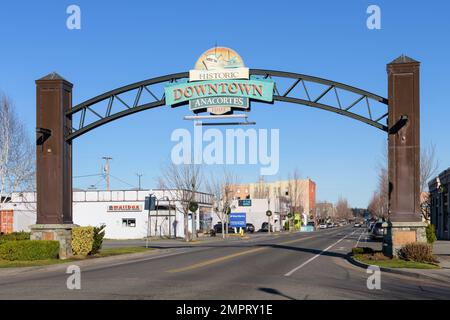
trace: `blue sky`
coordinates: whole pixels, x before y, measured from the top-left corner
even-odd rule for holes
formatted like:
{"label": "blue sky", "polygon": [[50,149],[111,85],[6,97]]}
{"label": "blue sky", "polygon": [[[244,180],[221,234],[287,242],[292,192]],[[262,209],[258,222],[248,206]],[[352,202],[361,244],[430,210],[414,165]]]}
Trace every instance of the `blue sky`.
{"label": "blue sky", "polygon": [[[401,1],[234,1],[35,1],[17,1],[0,4],[0,89],[12,99],[31,136],[35,127],[35,80],[55,70],[74,85],[73,100],[74,105],[106,91],[148,78],[191,69],[200,54],[216,44],[233,48],[241,55],[248,67],[289,71],[312,75],[349,84],[387,97],[386,64],[403,53],[421,62],[421,137],[422,145],[436,144],[441,171],[450,165],[449,132],[446,126],[450,116],[448,93],[450,68],[449,58],[450,4],[446,1],[421,2]],[[256,128],[280,128],[280,172],[275,178],[286,178],[288,173],[297,167],[303,177],[311,177],[317,184],[318,200],[336,201],[340,195],[347,197],[352,205],[365,207],[377,183],[376,169],[382,158],[386,137],[383,132],[360,122],[328,112],[301,106],[278,103],[272,106],[254,103],[250,118],[258,123]],[[101,157],[107,155],[113,157],[111,168],[113,176],[137,186],[136,172],[143,172],[142,182],[144,187],[154,187],[161,166],[168,158],[174,143],[170,142],[170,133],[177,128],[192,128],[192,124],[181,119],[190,112],[186,109],[174,110],[165,107],[129,116],[92,131],[74,141],[74,176],[99,173],[102,163]],[[82,30],[66,29],[66,7],[71,4],[79,5],[82,13]],[[371,4],[380,5],[382,14],[382,30],[366,29],[366,9]],[[242,182],[257,180],[259,166],[232,166]],[[97,178],[76,178],[74,187],[86,187],[97,182]],[[130,186],[113,179],[113,188],[126,188]]]}

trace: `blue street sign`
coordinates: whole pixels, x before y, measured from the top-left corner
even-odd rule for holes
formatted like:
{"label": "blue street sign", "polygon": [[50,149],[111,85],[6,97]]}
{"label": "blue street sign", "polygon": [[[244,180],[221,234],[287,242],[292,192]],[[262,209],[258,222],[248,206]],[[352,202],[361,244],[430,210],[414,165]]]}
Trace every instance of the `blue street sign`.
{"label": "blue street sign", "polygon": [[242,228],[246,227],[246,213],[230,213],[229,218],[230,223],[230,227]]}

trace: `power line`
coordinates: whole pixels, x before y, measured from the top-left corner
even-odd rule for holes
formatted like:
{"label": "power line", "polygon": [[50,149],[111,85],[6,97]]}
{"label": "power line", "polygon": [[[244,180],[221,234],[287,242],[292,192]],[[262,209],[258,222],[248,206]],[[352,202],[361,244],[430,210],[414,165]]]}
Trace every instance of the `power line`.
{"label": "power line", "polygon": [[112,175],[110,175],[111,177],[125,184],[134,188],[137,188],[137,186],[131,184],[125,181],[121,180],[121,179],[116,177]]}
{"label": "power line", "polygon": [[104,177],[103,177],[94,184],[90,185],[88,189],[94,187],[92,188],[97,188],[98,184],[103,181],[104,181]]}

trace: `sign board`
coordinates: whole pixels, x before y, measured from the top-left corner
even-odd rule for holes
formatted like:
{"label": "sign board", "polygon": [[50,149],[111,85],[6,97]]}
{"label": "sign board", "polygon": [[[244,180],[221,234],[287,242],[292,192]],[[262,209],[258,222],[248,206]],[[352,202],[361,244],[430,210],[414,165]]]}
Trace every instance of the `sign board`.
{"label": "sign board", "polygon": [[251,207],[252,205],[252,200],[250,199],[241,199],[243,200],[238,200],[238,206],[243,207]]}
{"label": "sign board", "polygon": [[[250,98],[267,102],[271,102],[273,99],[273,94],[274,84],[273,80],[263,79],[253,79],[249,80],[211,80],[191,83],[191,82],[171,84],[165,87],[165,92],[166,104],[173,105],[184,102],[199,99],[216,98],[228,98],[229,101],[233,101],[233,98]],[[223,103],[227,103],[225,100]]]}
{"label": "sign board", "polygon": [[149,210],[151,211],[156,210],[156,197],[154,196],[149,196],[145,197],[145,210]]}
{"label": "sign board", "polygon": [[107,210],[109,212],[141,212],[142,210],[142,205],[128,204],[122,204],[118,205],[108,205]]}
{"label": "sign board", "polygon": [[202,54],[195,64],[195,69],[189,71],[189,81],[168,84],[165,88],[165,101],[167,105],[173,106],[185,102],[189,102],[190,110],[195,113],[204,112],[208,112],[212,114],[226,114],[231,113],[235,110],[250,110],[250,100],[257,100],[267,102],[273,102],[274,84],[273,80],[261,77],[251,76],[248,68],[244,66],[242,58],[232,49],[223,47],[216,47],[208,50]]}
{"label": "sign board", "polygon": [[229,217],[230,227],[242,228],[246,227],[246,213],[230,213]]}
{"label": "sign board", "polygon": [[314,232],[314,227],[312,226],[302,226],[300,229],[301,232]]}
{"label": "sign board", "polygon": [[219,80],[240,79],[249,79],[249,68],[237,68],[230,68],[222,70],[190,70],[189,75],[189,80],[192,81]]}

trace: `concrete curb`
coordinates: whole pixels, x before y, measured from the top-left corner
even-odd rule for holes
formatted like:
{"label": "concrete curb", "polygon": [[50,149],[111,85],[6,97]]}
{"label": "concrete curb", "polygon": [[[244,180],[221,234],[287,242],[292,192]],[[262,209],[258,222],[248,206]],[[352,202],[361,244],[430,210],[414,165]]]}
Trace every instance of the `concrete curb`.
{"label": "concrete curb", "polygon": [[[381,271],[389,273],[397,274],[412,277],[419,279],[428,279],[441,281],[443,280],[448,282],[448,278],[443,277],[439,276],[428,275],[411,271],[408,271],[397,269],[383,267],[379,267]],[[347,254],[347,259],[350,263],[354,265],[362,268],[367,269],[370,265],[354,259],[351,254]]]}

